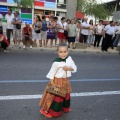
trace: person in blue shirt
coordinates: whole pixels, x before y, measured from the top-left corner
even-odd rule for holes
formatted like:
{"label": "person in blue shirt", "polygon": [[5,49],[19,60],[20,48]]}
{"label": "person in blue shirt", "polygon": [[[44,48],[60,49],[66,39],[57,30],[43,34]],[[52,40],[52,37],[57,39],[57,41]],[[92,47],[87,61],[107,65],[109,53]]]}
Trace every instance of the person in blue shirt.
{"label": "person in blue shirt", "polygon": [[[46,38],[47,37],[47,22],[46,22],[46,16],[42,16],[41,42],[42,41],[41,46],[42,47],[42,43],[43,43],[44,46],[45,46],[46,39],[48,39]],[[43,40],[43,41],[42,40]]]}

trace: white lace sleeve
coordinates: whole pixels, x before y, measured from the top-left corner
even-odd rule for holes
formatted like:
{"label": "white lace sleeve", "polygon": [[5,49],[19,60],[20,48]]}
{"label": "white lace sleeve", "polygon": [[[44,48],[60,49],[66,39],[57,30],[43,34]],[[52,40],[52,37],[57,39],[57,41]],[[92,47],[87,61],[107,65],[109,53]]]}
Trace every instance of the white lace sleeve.
{"label": "white lace sleeve", "polygon": [[57,63],[55,61],[52,65],[52,66],[49,72],[46,77],[50,79],[54,79],[54,76],[56,72],[58,69]]}
{"label": "white lace sleeve", "polygon": [[77,72],[77,67],[71,57],[71,67],[75,70],[73,71],[71,72],[73,73]]}
{"label": "white lace sleeve", "polygon": [[77,67],[71,57],[69,55],[67,62],[68,65],[73,68],[72,74],[73,73],[77,72]]}

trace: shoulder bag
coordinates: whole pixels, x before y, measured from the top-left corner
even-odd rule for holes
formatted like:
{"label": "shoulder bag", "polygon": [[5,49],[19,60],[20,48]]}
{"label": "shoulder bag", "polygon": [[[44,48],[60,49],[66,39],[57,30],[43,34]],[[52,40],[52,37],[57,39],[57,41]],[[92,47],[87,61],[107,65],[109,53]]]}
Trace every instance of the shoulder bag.
{"label": "shoulder bag", "polygon": [[[67,93],[67,89],[63,87],[60,87],[54,84],[48,83],[46,87],[45,91],[51,94],[59,96],[65,98]],[[57,73],[60,68],[59,68],[55,74],[54,77],[55,78],[56,73]],[[66,79],[67,77],[67,70],[66,72]]]}

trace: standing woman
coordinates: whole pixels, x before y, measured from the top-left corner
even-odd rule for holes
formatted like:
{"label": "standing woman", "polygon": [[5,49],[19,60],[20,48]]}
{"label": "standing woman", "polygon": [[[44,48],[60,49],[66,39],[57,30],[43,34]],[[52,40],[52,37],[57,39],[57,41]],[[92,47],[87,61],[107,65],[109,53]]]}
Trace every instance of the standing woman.
{"label": "standing woman", "polygon": [[94,29],[95,28],[93,24],[93,20],[90,20],[89,24],[90,24],[89,34],[88,35],[87,46],[89,46],[90,47],[92,43],[93,39]]}
{"label": "standing woman", "polygon": [[67,25],[71,23],[71,20],[69,19],[66,20]]}
{"label": "standing woman", "polygon": [[77,29],[76,27],[76,41],[78,42],[80,38],[80,34],[81,22],[78,21],[76,25]]}
{"label": "standing woman", "polygon": [[58,33],[59,43],[65,43],[66,41],[66,36],[64,35],[64,31],[65,31],[67,27],[66,19],[67,18],[63,17],[61,18],[61,22],[59,22],[58,27]]}
{"label": "standing woman", "polygon": [[74,24],[74,20],[71,20],[71,23],[69,24],[67,28],[68,30],[68,48],[70,48],[70,44],[72,43],[72,48],[75,49],[75,44],[76,30],[76,24]]}
{"label": "standing woman", "polygon": [[35,43],[37,39],[39,42],[39,46],[42,47],[41,33],[42,23],[39,15],[36,16],[36,21],[34,22],[32,26],[34,30],[34,37]]}
{"label": "standing woman", "polygon": [[96,32],[94,44],[94,46],[95,48],[97,43],[97,47],[98,49],[99,45],[101,38],[102,38],[104,29],[103,20],[99,20],[99,23],[96,27]]}
{"label": "standing woman", "polygon": [[55,32],[56,22],[54,21],[54,17],[52,16],[51,15],[50,20],[47,25],[48,30],[47,31],[47,38],[45,47],[47,47],[48,41],[50,38],[50,48],[51,48],[53,44],[53,40],[55,40]]}

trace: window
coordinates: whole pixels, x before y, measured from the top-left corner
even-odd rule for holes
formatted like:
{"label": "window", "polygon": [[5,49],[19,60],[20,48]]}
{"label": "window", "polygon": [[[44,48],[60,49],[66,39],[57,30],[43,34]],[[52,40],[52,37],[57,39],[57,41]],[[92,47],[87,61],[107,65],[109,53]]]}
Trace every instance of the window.
{"label": "window", "polygon": [[57,0],[57,8],[64,9],[66,9],[66,2],[68,1],[64,0]]}

